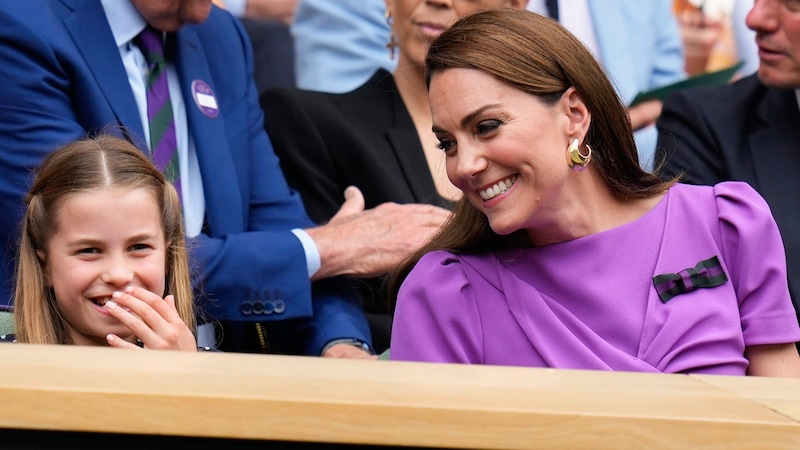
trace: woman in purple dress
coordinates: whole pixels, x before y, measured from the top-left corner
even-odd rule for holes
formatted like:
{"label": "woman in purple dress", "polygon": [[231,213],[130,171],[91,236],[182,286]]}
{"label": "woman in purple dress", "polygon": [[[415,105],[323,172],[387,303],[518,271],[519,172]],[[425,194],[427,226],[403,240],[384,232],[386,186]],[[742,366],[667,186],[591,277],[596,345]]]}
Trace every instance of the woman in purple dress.
{"label": "woman in purple dress", "polygon": [[459,21],[432,44],[426,62],[434,132],[445,155],[448,179],[465,194],[454,215],[437,236],[399,271],[392,289],[396,302],[390,359],[583,369],[784,376],[800,376],[800,360],[794,343],[800,339],[800,331],[788,293],[784,252],[776,225],[764,200],[748,184],[732,182],[709,186],[692,186],[661,180],[640,168],[627,112],[599,65],[581,43],[554,21],[525,11],[499,10],[479,13]]}

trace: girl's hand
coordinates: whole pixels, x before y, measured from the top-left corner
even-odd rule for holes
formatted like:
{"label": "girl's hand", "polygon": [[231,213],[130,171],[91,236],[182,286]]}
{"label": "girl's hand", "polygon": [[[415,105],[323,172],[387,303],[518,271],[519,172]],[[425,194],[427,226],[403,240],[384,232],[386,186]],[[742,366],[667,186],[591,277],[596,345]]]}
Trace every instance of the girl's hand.
{"label": "girl's hand", "polygon": [[[197,346],[195,338],[192,332],[180,317],[176,309],[173,295],[169,295],[164,298],[145,289],[136,287],[128,287],[122,292],[117,291],[112,295],[113,300],[106,303],[105,307],[111,315],[129,328],[144,344],[144,348],[153,349],[165,349],[189,351],[197,351]],[[110,334],[106,337],[109,344],[114,347],[139,348],[134,344],[126,341],[117,335]]]}

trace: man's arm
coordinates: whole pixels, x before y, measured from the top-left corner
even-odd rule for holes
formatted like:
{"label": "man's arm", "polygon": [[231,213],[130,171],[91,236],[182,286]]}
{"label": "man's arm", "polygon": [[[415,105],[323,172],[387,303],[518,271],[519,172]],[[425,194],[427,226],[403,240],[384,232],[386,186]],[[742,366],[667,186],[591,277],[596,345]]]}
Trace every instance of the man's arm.
{"label": "man's arm", "polygon": [[364,210],[364,197],[356,187],[350,186],[345,192],[345,202],[337,214],[325,225],[306,230],[316,243],[320,252],[322,266],[313,279],[318,279],[341,275],[368,277],[382,275],[397,268],[404,259],[430,239],[450,216],[450,211],[439,207],[423,204],[405,204],[385,203],[371,209]]}

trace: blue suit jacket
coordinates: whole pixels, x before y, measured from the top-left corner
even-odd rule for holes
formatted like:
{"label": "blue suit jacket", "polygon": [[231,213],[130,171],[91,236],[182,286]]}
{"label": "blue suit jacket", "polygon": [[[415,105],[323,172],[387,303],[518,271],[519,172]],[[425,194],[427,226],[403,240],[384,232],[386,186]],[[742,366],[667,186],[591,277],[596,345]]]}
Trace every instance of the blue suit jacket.
{"label": "blue suit jacket", "polygon": [[[263,125],[263,119],[253,78],[253,63],[249,40],[238,21],[226,12],[215,7],[204,24],[184,26],[177,34],[176,67],[186,105],[189,130],[195,143],[205,190],[207,232],[188,243],[202,294],[201,306],[221,321],[262,321],[305,318],[297,323],[307,345],[299,351],[315,355],[331,339],[349,337],[369,342],[369,331],[357,300],[328,283],[316,289],[313,302],[303,249],[290,230],[313,226],[296,194],[288,188]],[[0,6],[0,144],[0,234],[7,245],[3,268],[3,304],[11,297],[12,254],[23,207],[21,200],[31,181],[31,172],[48,152],[73,139],[109,127],[124,128],[134,144],[144,142],[138,111],[119,53],[99,0],[3,0]],[[207,117],[194,103],[191,88],[193,80],[202,80],[214,90],[221,113],[215,118]],[[287,304],[284,313],[252,314],[254,303],[281,298]]]}

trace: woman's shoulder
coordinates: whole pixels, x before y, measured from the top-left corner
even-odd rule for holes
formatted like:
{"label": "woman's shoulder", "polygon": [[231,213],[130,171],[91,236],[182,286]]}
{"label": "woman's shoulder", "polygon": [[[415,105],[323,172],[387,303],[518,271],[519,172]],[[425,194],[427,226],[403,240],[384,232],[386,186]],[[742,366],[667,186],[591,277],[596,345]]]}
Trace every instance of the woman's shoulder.
{"label": "woman's shoulder", "polygon": [[754,207],[759,208],[766,206],[766,202],[760,194],[751,186],[747,183],[742,181],[726,181],[711,185],[696,185],[680,183],[675,184],[670,190],[670,196],[674,198],[684,199],[700,207],[704,206],[700,202],[704,200],[712,201],[718,203],[735,203],[748,204]]}
{"label": "woman's shoulder", "polygon": [[766,226],[773,227],[774,219],[770,208],[765,199],[748,183],[739,181],[726,181],[710,186],[677,184],[670,189],[671,207],[681,212],[680,216],[685,219],[689,217],[705,217],[708,221],[726,223],[743,232],[751,231],[756,232]]}
{"label": "woman's shoulder", "polygon": [[426,254],[417,262],[412,271],[426,283],[432,280],[441,280],[447,278],[457,278],[468,284],[486,284],[497,285],[505,270],[496,252],[468,253],[455,253],[445,250],[435,250]]}

